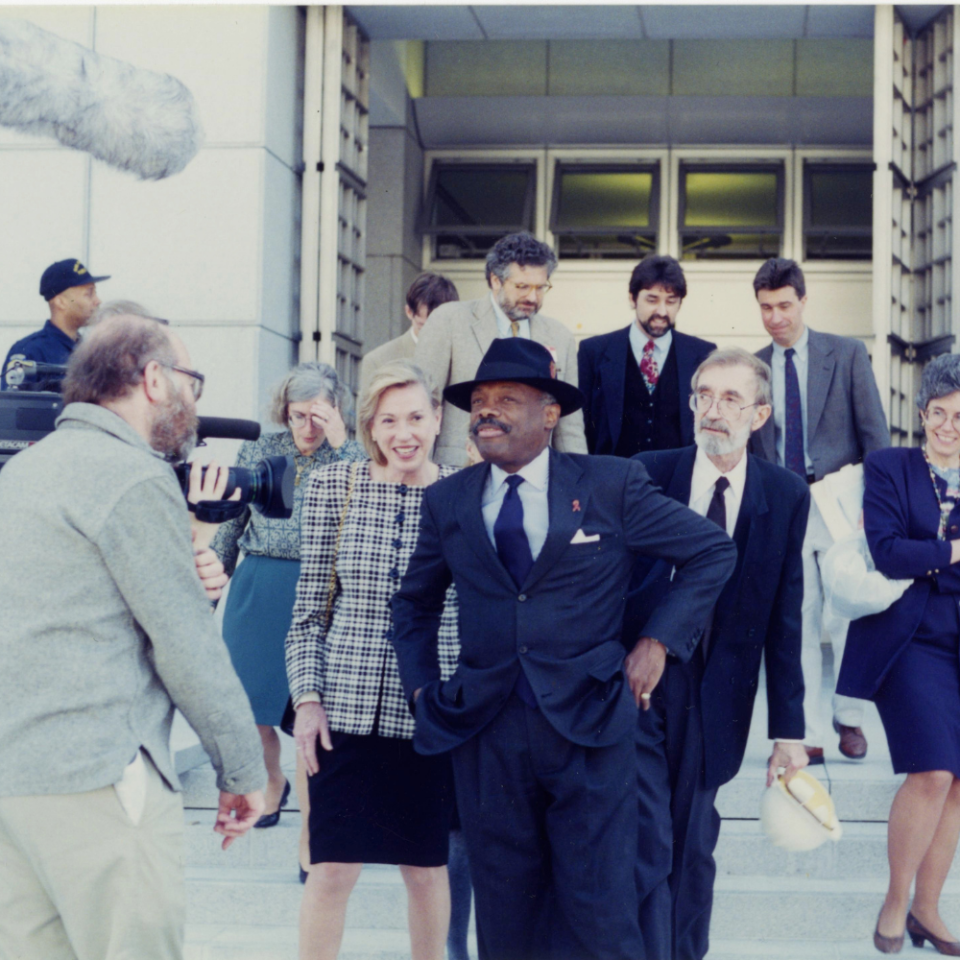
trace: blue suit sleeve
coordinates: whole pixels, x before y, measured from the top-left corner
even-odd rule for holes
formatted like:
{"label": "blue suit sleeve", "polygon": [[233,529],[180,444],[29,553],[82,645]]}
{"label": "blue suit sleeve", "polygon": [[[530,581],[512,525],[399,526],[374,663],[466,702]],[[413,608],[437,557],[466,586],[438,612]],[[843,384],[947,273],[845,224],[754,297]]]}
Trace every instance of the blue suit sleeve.
{"label": "blue suit sleeve", "polygon": [[906,488],[897,485],[886,464],[868,456],[864,464],[864,528],[869,547],[877,570],[892,579],[908,579],[931,576],[933,571],[950,566],[951,547],[949,543],[932,538],[920,540],[909,538],[910,505],[907,501]]}
{"label": "blue suit sleeve", "polygon": [[392,603],[393,628],[391,638],[397,658],[400,677],[407,700],[412,704],[414,691],[441,677],[438,649],[438,633],[447,590],[452,580],[452,575],[443,554],[438,526],[432,512],[429,492],[423,497],[418,542]]}

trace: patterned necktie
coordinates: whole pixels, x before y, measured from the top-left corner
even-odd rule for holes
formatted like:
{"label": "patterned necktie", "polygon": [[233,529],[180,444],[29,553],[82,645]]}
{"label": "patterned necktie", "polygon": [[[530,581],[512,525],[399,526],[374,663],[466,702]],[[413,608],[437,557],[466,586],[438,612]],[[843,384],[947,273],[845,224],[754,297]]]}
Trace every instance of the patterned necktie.
{"label": "patterned necktie", "polygon": [[785,378],[784,463],[785,467],[805,479],[807,475],[804,452],[803,437],[803,422],[799,382],[794,360],[796,352],[792,347],[785,350]]}
{"label": "patterned necktie", "polygon": [[724,492],[730,485],[729,481],[725,476],[721,476],[716,481],[714,487],[714,492],[707,511],[706,518],[716,523],[725,533],[727,528]]}
{"label": "patterned necktie", "polygon": [[519,336],[520,326],[519,321],[511,320],[510,323],[511,328],[512,336],[515,337]]}
{"label": "patterned necktie", "polygon": [[[518,491],[519,485],[524,482],[522,477],[513,474],[506,481],[508,488],[494,526],[494,537],[497,548],[498,555],[519,589],[525,581],[534,563],[531,550],[523,525],[523,508]],[[514,691],[523,702],[533,708],[538,708],[536,696],[522,668],[514,686]]]}
{"label": "patterned necktie", "polygon": [[656,387],[659,377],[659,371],[657,363],[654,356],[654,340],[648,340],[643,349],[642,358],[640,364],[640,372],[649,393],[652,395]]}

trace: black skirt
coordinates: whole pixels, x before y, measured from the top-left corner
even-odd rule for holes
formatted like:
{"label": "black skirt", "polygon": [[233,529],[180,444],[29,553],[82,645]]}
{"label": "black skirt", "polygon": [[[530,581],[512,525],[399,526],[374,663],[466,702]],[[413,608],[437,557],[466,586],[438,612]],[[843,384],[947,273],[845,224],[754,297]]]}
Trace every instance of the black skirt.
{"label": "black skirt", "polygon": [[309,827],[311,862],[395,864],[429,867],[446,865],[453,800],[452,773],[449,755],[423,756],[413,752],[412,740],[332,732],[333,752],[327,752],[318,746],[319,773],[308,778],[310,805]]}

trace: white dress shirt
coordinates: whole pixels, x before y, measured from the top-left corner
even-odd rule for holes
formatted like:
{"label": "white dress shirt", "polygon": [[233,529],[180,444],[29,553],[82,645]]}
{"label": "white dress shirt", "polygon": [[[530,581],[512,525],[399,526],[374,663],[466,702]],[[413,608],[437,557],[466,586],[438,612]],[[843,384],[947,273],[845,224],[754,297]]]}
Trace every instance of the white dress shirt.
{"label": "white dress shirt", "polygon": [[705,518],[714,493],[715,484],[719,477],[725,476],[730,483],[724,492],[724,501],[726,516],[726,533],[732,538],[736,526],[745,486],[747,463],[747,455],[745,450],[737,465],[725,475],[716,467],[702,449],[698,447],[692,473],[690,498],[687,506]]}
{"label": "white dress shirt", "polygon": [[[548,492],[549,476],[549,448],[545,448],[536,458],[518,471],[516,475],[523,477],[524,482],[517,488],[523,510],[523,524],[533,559],[537,559],[546,539],[549,526]],[[482,496],[482,514],[487,533],[495,550],[494,526],[508,488],[506,480],[512,475],[492,463]]]}
{"label": "white dress shirt", "polygon": [[672,344],[672,328],[660,337],[656,338],[649,337],[636,321],[630,325],[629,335],[630,345],[638,367],[643,357],[643,351],[648,341],[652,341],[654,345],[653,356],[659,372],[662,372]]}
{"label": "white dress shirt", "polygon": [[[491,289],[490,297],[495,313],[499,338],[508,338],[513,336],[511,324],[511,321],[502,310],[498,304]],[[524,319],[517,321],[519,325],[517,336],[527,339],[531,339],[530,326],[529,319]]]}
{"label": "white dress shirt", "polygon": [[[773,398],[773,417],[775,428],[775,436],[777,463],[782,466],[785,464],[784,450],[785,442],[785,349],[774,341],[771,361]],[[796,353],[793,359],[798,378],[802,417],[804,458],[807,475],[814,474],[814,468],[808,452],[808,439],[807,396],[809,363],[808,356],[808,331],[806,326],[799,340],[792,346]]]}

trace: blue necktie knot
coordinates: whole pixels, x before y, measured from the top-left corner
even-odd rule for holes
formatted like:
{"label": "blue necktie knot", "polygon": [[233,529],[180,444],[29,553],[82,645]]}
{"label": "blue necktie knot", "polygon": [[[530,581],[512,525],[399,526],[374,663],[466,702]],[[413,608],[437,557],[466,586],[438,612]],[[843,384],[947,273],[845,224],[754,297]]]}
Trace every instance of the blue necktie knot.
{"label": "blue necktie knot", "polygon": [[796,350],[792,347],[786,349],[784,354],[786,359],[791,360],[796,354]]}

